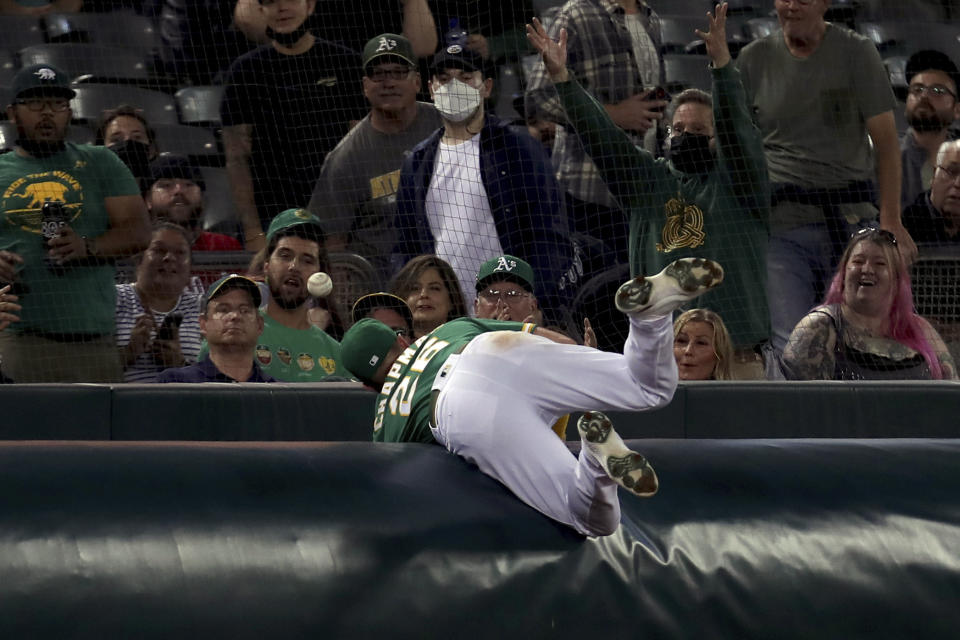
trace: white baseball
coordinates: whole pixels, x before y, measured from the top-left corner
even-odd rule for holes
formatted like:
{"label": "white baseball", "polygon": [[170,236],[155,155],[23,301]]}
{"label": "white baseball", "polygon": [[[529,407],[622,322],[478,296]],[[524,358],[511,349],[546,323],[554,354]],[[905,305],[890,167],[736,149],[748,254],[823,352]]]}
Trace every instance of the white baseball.
{"label": "white baseball", "polygon": [[323,298],[328,296],[332,292],[333,288],[332,280],[328,274],[324,272],[318,272],[311,275],[308,280],[308,291],[311,296]]}

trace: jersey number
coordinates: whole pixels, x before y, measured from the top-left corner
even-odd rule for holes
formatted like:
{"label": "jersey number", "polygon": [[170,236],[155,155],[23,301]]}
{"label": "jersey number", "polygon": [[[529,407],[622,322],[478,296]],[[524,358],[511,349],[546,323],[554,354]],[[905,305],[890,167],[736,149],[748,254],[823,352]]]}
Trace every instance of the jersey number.
{"label": "jersey number", "polygon": [[392,415],[400,415],[405,417],[410,415],[412,400],[415,393],[419,376],[405,376],[396,386],[391,394],[389,401],[389,408]]}

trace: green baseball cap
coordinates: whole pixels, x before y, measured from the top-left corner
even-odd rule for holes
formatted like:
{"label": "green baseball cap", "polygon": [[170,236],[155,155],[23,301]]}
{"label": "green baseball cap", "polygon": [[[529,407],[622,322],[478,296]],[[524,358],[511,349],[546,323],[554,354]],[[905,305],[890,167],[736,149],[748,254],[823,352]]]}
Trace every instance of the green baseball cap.
{"label": "green baseball cap", "polygon": [[318,218],[305,209],[299,208],[292,208],[284,211],[277,215],[270,223],[266,236],[266,241],[268,245],[277,233],[302,225],[310,225],[310,228],[303,230],[308,237],[314,237],[321,243],[324,238],[324,233],[322,225]]}
{"label": "green baseball cap", "polygon": [[477,273],[476,289],[479,293],[491,280],[508,280],[516,282],[532,293],[534,288],[534,272],[529,263],[517,257],[509,255],[502,255],[484,262]]}
{"label": "green baseball cap", "polygon": [[417,65],[411,44],[405,36],[389,33],[384,33],[369,40],[363,50],[362,62],[365,70],[370,61],[383,56],[394,56],[413,66]]}
{"label": "green baseball cap", "polygon": [[245,276],[237,274],[230,274],[221,278],[212,284],[207,290],[202,300],[201,311],[205,312],[209,302],[230,290],[238,288],[244,289],[249,292],[256,307],[259,307],[261,303],[261,298],[259,286],[255,281]]}
{"label": "green baseball cap", "polygon": [[14,99],[28,97],[23,94],[46,95],[54,95],[72,99],[77,93],[70,87],[70,76],[58,68],[48,64],[35,64],[23,68],[17,72],[11,83],[11,91]]}
{"label": "green baseball cap", "polygon": [[399,337],[385,324],[372,318],[363,318],[353,325],[345,334],[341,342],[340,351],[343,364],[355,377],[368,384]]}

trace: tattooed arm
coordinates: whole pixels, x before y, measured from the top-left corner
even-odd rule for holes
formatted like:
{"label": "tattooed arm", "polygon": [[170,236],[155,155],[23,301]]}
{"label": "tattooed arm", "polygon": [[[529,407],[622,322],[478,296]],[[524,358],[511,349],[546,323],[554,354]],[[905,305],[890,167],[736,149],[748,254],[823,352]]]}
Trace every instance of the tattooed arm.
{"label": "tattooed arm", "polygon": [[920,318],[923,328],[924,336],[932,347],[941,367],[943,374],[942,379],[947,380],[958,380],[957,367],[946,345],[941,337],[934,327],[924,318]]}
{"label": "tattooed arm", "polygon": [[805,316],[794,329],[784,350],[783,361],[786,378],[796,380],[834,380],[835,359],[834,355],[837,337],[833,320],[826,312],[814,311]]}

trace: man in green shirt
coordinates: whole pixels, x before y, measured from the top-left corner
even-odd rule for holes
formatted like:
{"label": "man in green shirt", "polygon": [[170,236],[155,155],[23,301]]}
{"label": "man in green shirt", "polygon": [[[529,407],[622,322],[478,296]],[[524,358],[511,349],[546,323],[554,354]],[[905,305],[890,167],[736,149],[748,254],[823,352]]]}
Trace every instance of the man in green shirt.
{"label": "man in green shirt", "polygon": [[5,374],[17,382],[121,382],[120,362],[114,341],[115,271],[111,259],[136,253],[147,246],[150,236],[147,214],[136,182],[128,169],[113,152],[103,147],[64,142],[71,115],[69,100],[76,94],[69,86],[69,77],[54,66],[39,64],[20,69],[12,81],[13,103],[7,107],[7,117],[17,126],[18,138],[14,151],[0,156],[0,285],[11,283],[11,293],[18,295],[19,319],[0,332],[0,356]]}
{"label": "man in green shirt", "polygon": [[606,410],[648,410],[670,402],[677,383],[677,368],[673,355],[672,310],[719,284],[724,274],[718,264],[698,258],[686,258],[670,264],[663,272],[650,278],[638,277],[620,286],[615,299],[616,307],[628,315],[630,330],[623,354],[602,352],[576,344],[564,335],[521,322],[460,318],[447,323],[412,343],[372,317],[357,322],[343,338],[344,365],[360,380],[381,391],[376,403],[373,441],[439,443],[505,485],[526,504],[585,535],[609,535],[619,525],[618,485],[644,498],[657,491],[657,475],[642,456],[628,449],[601,412],[586,412],[577,425],[584,448],[577,460],[550,428],[559,417],[586,406]]}
{"label": "man in green shirt", "polygon": [[765,256],[769,207],[769,182],[760,132],[752,123],[737,69],[732,65],[725,34],[726,4],[711,19],[710,32],[700,32],[712,61],[713,96],[697,90],[685,90],[672,102],[669,160],[659,159],[637,146],[611,120],[603,107],[588,95],[566,69],[566,33],[557,43],[550,40],[538,22],[527,30],[530,41],[540,51],[573,128],[615,197],[630,216],[629,237],[631,274],[654,272],[681,256],[702,256],[724,264],[727,286],[704,296],[697,303],[721,315],[742,358],[753,358],[755,346],[771,337],[765,285],[766,279]]}
{"label": "man in green shirt", "polygon": [[268,290],[266,307],[261,313],[264,320],[264,329],[256,349],[257,360],[264,371],[279,380],[287,382],[318,382],[330,376],[349,378],[349,374],[341,363],[339,343],[325,332],[311,323],[308,317],[308,299],[307,282],[311,275],[325,269],[327,263],[323,229],[318,219],[304,209],[289,209],[276,216],[270,224],[266,237],[267,247],[263,271]]}

